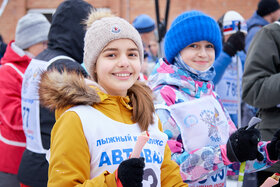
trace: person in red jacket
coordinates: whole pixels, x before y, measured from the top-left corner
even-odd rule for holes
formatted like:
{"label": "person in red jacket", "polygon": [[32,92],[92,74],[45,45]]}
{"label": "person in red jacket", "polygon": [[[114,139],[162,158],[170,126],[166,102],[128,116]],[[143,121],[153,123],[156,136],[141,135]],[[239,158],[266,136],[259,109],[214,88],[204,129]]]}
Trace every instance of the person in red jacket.
{"label": "person in red jacket", "polygon": [[25,136],[23,130],[22,124],[21,101],[21,91],[23,75],[32,58],[42,51],[46,46],[48,33],[50,26],[50,24],[46,18],[41,14],[29,13],[24,16],[18,21],[16,29],[15,39],[8,44],[6,51],[2,59],[1,58],[0,77],[0,186],[7,186],[12,187],[20,185],[17,179],[18,170],[22,155],[25,148]]}

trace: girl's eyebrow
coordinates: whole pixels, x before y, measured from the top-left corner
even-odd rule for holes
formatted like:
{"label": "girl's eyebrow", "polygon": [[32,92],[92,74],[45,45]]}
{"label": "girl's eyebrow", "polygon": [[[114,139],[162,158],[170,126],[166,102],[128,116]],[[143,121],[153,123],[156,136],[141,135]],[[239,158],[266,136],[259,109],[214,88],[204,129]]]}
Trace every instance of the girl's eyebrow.
{"label": "girl's eyebrow", "polygon": [[107,48],[105,49],[101,52],[112,51],[117,51],[119,49],[115,48]]}
{"label": "girl's eyebrow", "polygon": [[[116,48],[107,48],[105,49],[101,52],[114,51],[118,51],[118,49]],[[129,48],[128,51],[139,51],[138,48]]]}
{"label": "girl's eyebrow", "polygon": [[129,48],[128,51],[139,51],[138,48]]}

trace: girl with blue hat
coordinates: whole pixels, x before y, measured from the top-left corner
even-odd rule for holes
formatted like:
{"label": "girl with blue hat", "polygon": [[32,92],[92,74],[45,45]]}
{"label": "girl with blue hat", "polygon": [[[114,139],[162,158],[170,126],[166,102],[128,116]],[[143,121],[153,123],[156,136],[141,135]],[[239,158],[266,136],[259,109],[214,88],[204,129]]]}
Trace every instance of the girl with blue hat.
{"label": "girl with blue hat", "polygon": [[252,127],[248,129],[244,128],[237,130],[228,113],[221,103],[215,91],[214,93],[212,80],[216,74],[213,65],[215,59],[219,56],[222,46],[220,30],[215,20],[207,15],[199,11],[189,11],[181,14],[174,20],[168,32],[166,33],[164,47],[166,58],[160,59],[149,78],[149,85],[153,90],[155,98],[155,104],[156,112],[162,122],[164,131],[168,136],[168,143],[172,152],[172,158],[180,167],[181,175],[184,181],[192,186],[224,186],[226,181],[227,166],[235,162],[242,162],[248,160],[254,160],[247,163],[246,167],[247,171],[255,171],[258,169],[263,169],[275,163],[269,159],[269,155],[273,154],[275,150],[272,144],[260,141],[260,132]]}

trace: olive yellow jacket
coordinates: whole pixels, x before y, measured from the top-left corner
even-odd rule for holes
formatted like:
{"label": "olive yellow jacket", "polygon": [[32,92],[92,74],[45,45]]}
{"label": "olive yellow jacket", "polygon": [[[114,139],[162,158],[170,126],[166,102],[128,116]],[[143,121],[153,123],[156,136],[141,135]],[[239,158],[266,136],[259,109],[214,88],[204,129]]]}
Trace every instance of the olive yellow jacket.
{"label": "olive yellow jacket", "polygon": [[[49,175],[48,186],[51,187],[55,186],[59,187],[78,186],[108,186],[112,187],[116,186],[115,176],[115,172],[111,173],[106,171],[94,178],[90,179],[90,163],[91,157],[88,145],[79,116],[74,111],[65,111],[74,105],[90,105],[101,112],[108,117],[116,121],[128,124],[135,124],[132,120],[132,108],[129,104],[129,97],[111,96],[103,92],[95,86],[90,87],[86,85],[84,79],[72,73],[65,72],[61,74],[57,72],[53,71],[51,72],[45,72],[42,76],[39,92],[42,104],[56,110],[56,122],[51,133],[51,139],[49,167]],[[164,153],[164,159],[161,166],[161,186],[188,186],[182,180],[179,171],[179,167],[175,162],[171,160],[171,152],[167,144]],[[158,128],[162,131],[161,123],[159,121]]]}

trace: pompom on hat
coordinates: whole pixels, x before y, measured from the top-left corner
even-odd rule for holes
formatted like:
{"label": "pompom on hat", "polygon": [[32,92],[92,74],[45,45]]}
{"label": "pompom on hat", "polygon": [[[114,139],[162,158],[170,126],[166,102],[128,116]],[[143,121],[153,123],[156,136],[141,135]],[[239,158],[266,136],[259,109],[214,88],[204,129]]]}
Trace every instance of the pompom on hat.
{"label": "pompom on hat", "polygon": [[267,15],[279,9],[280,8],[279,4],[277,0],[260,0],[258,4],[257,14],[261,16],[262,17]]}
{"label": "pompom on hat", "polygon": [[143,62],[144,54],[142,41],[140,35],[136,29],[129,23],[125,20],[119,17],[112,15],[110,11],[102,10],[93,10],[89,16],[88,20],[86,21],[88,28],[85,35],[84,42],[84,63],[87,70],[91,76],[95,79],[94,72],[95,65],[98,58],[103,49],[108,45],[111,41],[119,39],[131,39],[135,43],[139,50],[140,60],[141,64]]}
{"label": "pompom on hat", "polygon": [[169,63],[173,63],[174,57],[182,50],[187,46],[195,42],[203,41],[204,40],[209,42],[213,44],[215,49],[215,58],[217,58],[220,53],[222,46],[222,41],[219,27],[215,20],[209,16],[199,11],[194,10],[192,11],[188,11],[183,13],[176,18],[171,25],[171,26],[167,33],[166,33],[164,45],[165,55],[166,58]]}
{"label": "pompom on hat", "polygon": [[50,23],[49,22],[44,15],[43,15],[39,13],[29,13],[27,14],[21,18],[19,20],[17,24],[15,36],[15,45],[22,49],[26,49],[35,44],[48,40],[48,35],[50,27]]}

